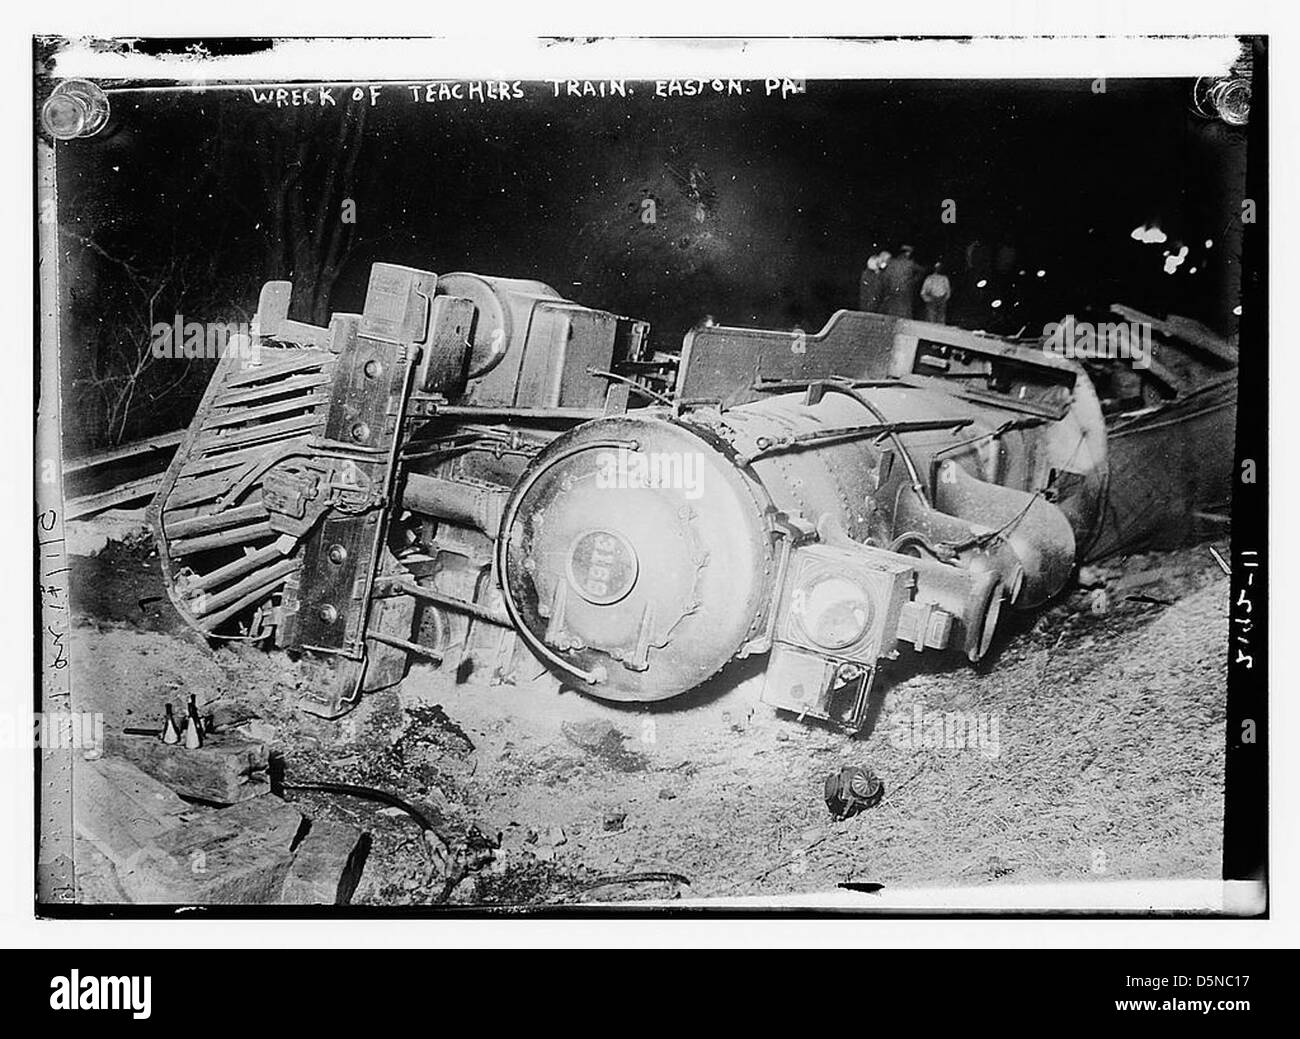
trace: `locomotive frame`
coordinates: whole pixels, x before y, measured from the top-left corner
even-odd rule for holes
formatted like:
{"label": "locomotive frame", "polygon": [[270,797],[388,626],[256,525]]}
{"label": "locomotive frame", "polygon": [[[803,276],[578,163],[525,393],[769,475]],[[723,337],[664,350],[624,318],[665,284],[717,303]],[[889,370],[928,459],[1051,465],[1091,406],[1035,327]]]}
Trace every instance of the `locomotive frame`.
{"label": "locomotive frame", "polygon": [[[1097,535],[1106,485],[1105,429],[1088,378],[1073,362],[1020,343],[905,319],[840,310],[815,334],[703,325],[687,334],[680,356],[651,352],[646,323],[571,303],[540,283],[374,264],[362,314],[336,314],[327,329],[289,319],[291,283],[264,285],[248,349],[228,350],[149,511],[171,601],[204,636],[270,642],[299,656],[310,677],[299,707],[325,717],[339,717],[367,693],[399,683],[414,657],[462,671],[486,665],[492,680],[510,681],[531,663],[596,697],[655,701],[696,686],[734,658],[770,653],[762,698],[783,709],[861,729],[878,663],[903,651],[956,648],[975,661],[987,652],[1003,604],[1036,606],[1058,589]],[[693,508],[684,543],[641,556],[613,521],[578,531],[567,550],[563,580],[533,583],[533,557],[514,563],[522,526],[541,521],[534,492],[550,471],[602,451],[639,451],[645,438],[684,436],[744,505],[747,548],[717,580],[726,532],[708,517],[721,497]],[[659,581],[670,554],[686,559],[687,584],[623,603],[634,584]],[[602,580],[621,570],[615,594],[594,593],[574,573],[575,552],[589,569],[594,551]],[[744,624],[722,633],[727,583],[743,590]],[[820,638],[807,611],[828,611],[853,630]],[[702,594],[701,575],[713,564],[713,588]],[[672,493],[643,477],[640,490]],[[565,472],[568,488],[592,475]]]}

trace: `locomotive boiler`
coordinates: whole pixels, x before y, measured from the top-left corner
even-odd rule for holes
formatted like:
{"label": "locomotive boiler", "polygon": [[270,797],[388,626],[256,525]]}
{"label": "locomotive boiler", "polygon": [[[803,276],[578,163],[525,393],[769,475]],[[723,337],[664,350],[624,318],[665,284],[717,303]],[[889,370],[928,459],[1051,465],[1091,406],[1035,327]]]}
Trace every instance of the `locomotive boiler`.
{"label": "locomotive boiler", "polygon": [[374,265],[362,314],[334,316],[327,329],[289,320],[290,284],[268,283],[246,349],[227,350],[150,512],[173,604],[205,636],[256,640],[297,653],[306,671],[302,707],[330,718],[347,711],[362,693],[400,682],[412,657],[498,679],[548,670],[564,684],[605,700],[663,701],[695,688],[738,658],[766,655],[762,698],[778,707],[859,729],[879,663],[908,652],[955,651],[976,662],[988,651],[1002,608],[1033,609],[1061,589],[1101,523],[1106,486],[1106,439],[1099,406],[1087,376],[1069,360],[1003,340],[883,315],[838,311],[818,334],[701,326],[687,336],[679,355],[651,352],[646,323],[572,303],[540,283]]}

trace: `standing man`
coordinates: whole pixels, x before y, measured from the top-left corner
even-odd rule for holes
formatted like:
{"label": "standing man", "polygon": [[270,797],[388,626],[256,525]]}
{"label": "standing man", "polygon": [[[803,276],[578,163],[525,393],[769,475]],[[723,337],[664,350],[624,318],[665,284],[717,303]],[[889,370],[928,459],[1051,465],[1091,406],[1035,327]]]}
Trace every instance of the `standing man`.
{"label": "standing man", "polygon": [[862,273],[860,284],[859,311],[875,312],[879,310],[882,292],[882,283],[883,273],[892,258],[890,252],[882,251],[869,257],[866,268]]}
{"label": "standing man", "polygon": [[922,268],[913,258],[913,248],[909,245],[903,245],[899,251],[899,256],[886,266],[882,279],[882,295],[880,312],[895,316],[910,318],[914,317],[918,285],[921,280]]}
{"label": "standing man", "polygon": [[942,262],[936,262],[931,273],[927,276],[921,286],[920,295],[925,307],[925,320],[942,324],[946,323],[947,308],[951,293],[951,282],[942,272],[943,268]]}

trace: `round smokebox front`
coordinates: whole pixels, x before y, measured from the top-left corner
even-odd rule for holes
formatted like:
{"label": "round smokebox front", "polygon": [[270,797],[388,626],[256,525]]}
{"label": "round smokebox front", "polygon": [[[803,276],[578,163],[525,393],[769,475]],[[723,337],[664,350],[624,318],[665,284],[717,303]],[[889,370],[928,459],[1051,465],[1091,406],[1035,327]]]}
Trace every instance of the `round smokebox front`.
{"label": "round smokebox front", "polygon": [[760,630],[775,570],[759,502],[753,489],[722,454],[694,430],[654,415],[596,420],[555,441],[532,466],[516,490],[505,517],[503,566],[509,601],[536,652],[575,685],[601,698],[629,701],[663,700],[692,688],[712,675]]}

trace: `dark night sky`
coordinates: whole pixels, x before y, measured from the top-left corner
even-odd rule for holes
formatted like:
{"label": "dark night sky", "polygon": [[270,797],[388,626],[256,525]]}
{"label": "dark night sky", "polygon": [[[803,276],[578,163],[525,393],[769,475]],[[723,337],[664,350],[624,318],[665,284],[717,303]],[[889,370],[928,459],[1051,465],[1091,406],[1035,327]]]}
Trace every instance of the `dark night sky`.
{"label": "dark night sky", "polygon": [[[369,264],[379,259],[422,267],[541,279],[576,301],[647,318],[658,349],[676,349],[684,331],[707,314],[724,323],[815,329],[838,307],[855,307],[858,275],[874,248],[912,242],[921,261],[946,260],[956,289],[952,316],[962,324],[1008,333],[1119,300],[1152,312],[1181,311],[1233,332],[1228,274],[1233,247],[1222,230],[1239,211],[1245,137],[1191,115],[1187,81],[1110,81],[1101,96],[1088,83],[809,82],[807,94],[786,99],[764,97],[759,83],[744,97],[655,98],[650,84],[636,84],[629,99],[552,99],[547,84],[525,84],[525,100],[413,103],[408,88],[390,84],[368,116],[353,182],[345,191],[356,201],[356,246],[331,296],[334,310],[359,310]],[[267,110],[242,90],[203,94],[120,94],[109,134],[59,147],[63,224],[118,258],[156,257],[167,252],[201,259],[208,285],[250,308],[261,280],[288,273],[268,269],[263,171],[275,161],[270,138],[292,143],[308,132],[313,154],[328,154],[342,108],[301,113]],[[114,311],[105,259],[89,253],[73,280],[73,322],[97,321]],[[963,268],[971,241],[1015,252],[1008,271],[979,291]],[[1138,245],[1128,237],[1135,226],[1155,219],[1189,258],[1172,277],[1162,271],[1164,246]],[[657,223],[639,220],[645,197],[655,199]],[[944,199],[956,201],[956,223],[939,220]],[[301,188],[309,202],[320,188],[308,179]],[[697,194],[685,183],[696,170]]]}

